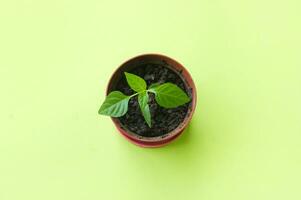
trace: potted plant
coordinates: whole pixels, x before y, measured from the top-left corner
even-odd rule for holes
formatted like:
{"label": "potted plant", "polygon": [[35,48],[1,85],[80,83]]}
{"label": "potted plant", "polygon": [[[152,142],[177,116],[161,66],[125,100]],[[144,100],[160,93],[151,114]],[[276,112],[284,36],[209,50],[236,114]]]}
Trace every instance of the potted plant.
{"label": "potted plant", "polygon": [[119,132],[129,140],[135,144],[144,147],[157,147],[162,146],[170,142],[179,136],[188,124],[192,117],[196,104],[196,91],[194,83],[188,71],[178,62],[166,56],[155,54],[145,54],[133,58],[125,62],[115,71],[110,80],[107,89],[107,96],[100,108],[98,114],[110,116]]}

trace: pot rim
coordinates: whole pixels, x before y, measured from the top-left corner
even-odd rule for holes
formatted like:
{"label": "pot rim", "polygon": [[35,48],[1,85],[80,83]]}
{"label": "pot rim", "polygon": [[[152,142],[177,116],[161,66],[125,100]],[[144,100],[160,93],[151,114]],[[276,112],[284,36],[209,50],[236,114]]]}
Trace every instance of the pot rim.
{"label": "pot rim", "polygon": [[[168,143],[179,136],[183,131],[191,120],[196,108],[197,96],[196,88],[193,80],[190,74],[186,68],[180,63],[174,59],[165,55],[157,53],[146,53],[144,54],[140,54],[124,61],[121,65],[119,65],[112,74],[107,85],[106,94],[107,96],[109,93],[109,87],[111,82],[114,81],[113,78],[120,68],[121,68],[127,63],[131,61],[140,57],[153,56],[169,60],[177,64],[177,65],[183,72],[186,76],[185,77],[181,74],[177,74],[184,80],[186,87],[193,89],[191,93],[192,99],[191,105],[183,121],[179,124],[177,128],[165,134],[160,136],[150,137],[141,136],[125,128],[120,124],[119,120],[112,117],[111,118],[114,124],[122,135],[136,144],[144,147],[149,145],[142,142],[151,143],[155,143],[165,141]],[[161,144],[161,146],[165,144]]]}

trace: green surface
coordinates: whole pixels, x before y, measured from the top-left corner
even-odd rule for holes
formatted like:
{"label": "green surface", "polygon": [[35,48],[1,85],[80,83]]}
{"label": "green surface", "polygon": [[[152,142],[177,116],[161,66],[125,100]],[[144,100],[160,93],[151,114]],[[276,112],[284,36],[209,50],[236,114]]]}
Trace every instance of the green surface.
{"label": "green surface", "polygon": [[[237,0],[133,1],[45,0],[2,0],[0,4],[0,112],[0,200],[141,200],[161,199],[166,200],[182,199],[223,200],[266,200],[301,199],[301,54],[301,2],[297,0]],[[135,55],[149,52],[158,52],[170,56],[183,63],[191,73],[196,83],[199,98],[196,112],[188,130],[176,141],[165,148],[153,149],[143,149],[130,144],[117,133],[110,119],[96,114],[104,98],[105,88],[111,74],[120,63]]]}

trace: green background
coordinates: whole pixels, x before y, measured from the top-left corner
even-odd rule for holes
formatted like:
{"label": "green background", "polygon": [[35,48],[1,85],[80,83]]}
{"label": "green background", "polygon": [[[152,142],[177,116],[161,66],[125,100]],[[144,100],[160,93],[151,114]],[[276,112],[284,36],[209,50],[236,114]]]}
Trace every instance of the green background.
{"label": "green background", "polygon": [[[0,2],[0,93],[0,200],[103,200],[199,199],[208,200],[266,200],[301,199],[301,55],[301,2],[297,0],[224,0],[146,1],[130,0],[126,1],[76,0],[10,0]],[[139,54],[151,52],[166,54],[181,62],[191,73],[197,86],[198,102],[194,117],[189,127],[179,139],[168,146],[156,149],[142,149],[128,142],[118,134],[109,118],[97,115],[98,108],[104,99],[106,85],[112,72],[124,61]]]}

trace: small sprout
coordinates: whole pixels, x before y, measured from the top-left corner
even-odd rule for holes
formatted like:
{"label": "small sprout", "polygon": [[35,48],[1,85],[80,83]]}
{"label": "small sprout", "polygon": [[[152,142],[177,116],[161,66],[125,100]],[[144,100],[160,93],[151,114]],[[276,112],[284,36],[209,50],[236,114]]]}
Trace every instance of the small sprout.
{"label": "small sprout", "polygon": [[151,117],[149,105],[148,106],[149,97],[148,93],[154,93],[156,102],[161,106],[165,108],[174,108],[182,105],[189,102],[191,100],[186,93],[180,88],[176,85],[168,82],[163,84],[155,83],[149,86],[148,89],[145,80],[138,76],[130,73],[125,72],[125,75],[127,82],[131,89],[137,92],[129,96],[128,96],[119,91],[113,91],[106,97],[105,101],[101,106],[98,112],[99,114],[114,117],[120,117],[126,114],[128,107],[128,103],[131,97],[138,95],[138,102],[142,113],[145,120],[149,127],[151,127]]}

